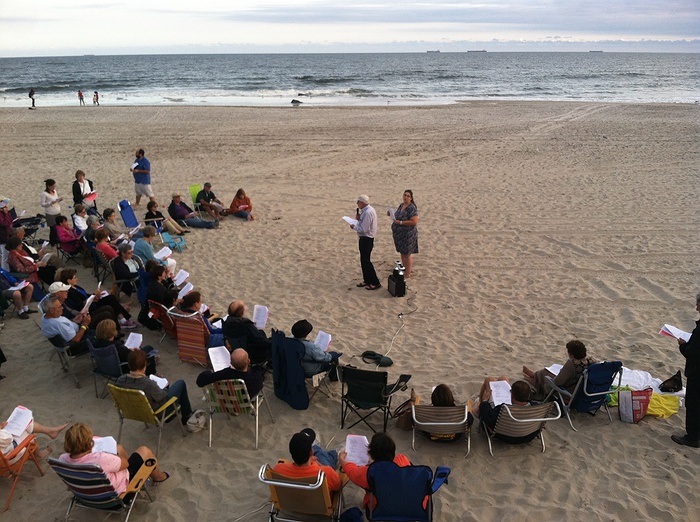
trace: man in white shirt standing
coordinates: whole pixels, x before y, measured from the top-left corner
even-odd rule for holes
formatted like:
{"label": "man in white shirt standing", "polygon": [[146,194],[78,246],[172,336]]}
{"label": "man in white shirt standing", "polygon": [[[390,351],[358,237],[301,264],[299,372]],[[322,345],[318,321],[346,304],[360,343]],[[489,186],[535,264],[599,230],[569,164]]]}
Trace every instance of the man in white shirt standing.
{"label": "man in white shirt standing", "polygon": [[369,197],[366,195],[360,195],[357,200],[357,208],[356,218],[359,222],[355,225],[350,225],[357,233],[359,237],[359,243],[360,259],[363,278],[363,281],[356,286],[360,287],[364,287],[368,290],[375,290],[381,288],[381,284],[371,261],[371,253],[373,249],[374,238],[377,231],[377,215],[375,209],[369,205]]}

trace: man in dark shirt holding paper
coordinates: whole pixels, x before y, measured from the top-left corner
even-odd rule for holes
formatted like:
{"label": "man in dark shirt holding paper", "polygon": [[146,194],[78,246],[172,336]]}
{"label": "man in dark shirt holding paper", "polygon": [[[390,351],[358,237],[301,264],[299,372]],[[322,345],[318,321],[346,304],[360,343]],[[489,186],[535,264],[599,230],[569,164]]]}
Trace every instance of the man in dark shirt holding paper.
{"label": "man in dark shirt holding paper", "polygon": [[238,348],[231,353],[231,367],[225,368],[216,372],[209,369],[205,370],[199,374],[196,381],[197,385],[201,387],[223,380],[236,379],[240,379],[244,381],[250,397],[255,397],[262,390],[264,378],[265,370],[262,366],[251,366],[247,352],[243,348]]}
{"label": "man in dark shirt holding paper", "polygon": [[228,316],[223,323],[222,328],[225,339],[229,342],[232,348],[244,347],[252,358],[255,364],[263,363],[271,360],[272,356],[271,349],[271,340],[268,338],[263,330],[257,328],[254,322],[245,316],[246,310],[246,304],[241,300],[237,300],[230,303],[228,310]]}
{"label": "man in dark shirt holding paper", "polygon": [[224,209],[220,201],[211,190],[212,184],[208,182],[204,184],[203,189],[197,194],[196,199],[197,202],[217,223],[224,214],[220,214]]}
{"label": "man in dark shirt holding paper", "polygon": [[[678,340],[679,350],[686,360],[685,368],[686,384],[685,404],[686,408],[686,435],[672,435],[672,440],[678,444],[700,449],[700,321],[696,321],[696,326],[687,342],[680,338]],[[696,311],[700,312],[700,294],[696,294]]]}

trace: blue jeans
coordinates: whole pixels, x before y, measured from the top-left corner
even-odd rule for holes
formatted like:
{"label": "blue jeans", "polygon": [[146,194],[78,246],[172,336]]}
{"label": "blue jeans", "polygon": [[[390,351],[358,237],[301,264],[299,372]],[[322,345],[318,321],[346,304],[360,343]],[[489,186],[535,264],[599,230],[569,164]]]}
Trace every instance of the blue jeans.
{"label": "blue jeans", "polygon": [[169,385],[168,391],[168,398],[177,397],[181,409],[182,419],[182,423],[185,424],[191,415],[192,411],[187,391],[185,380],[179,380]]}
{"label": "blue jeans", "polygon": [[195,228],[214,228],[215,224],[213,221],[206,221],[196,217],[194,218],[187,218],[182,220],[188,227]]}
{"label": "blue jeans", "polygon": [[250,213],[246,211],[242,210],[238,210],[240,211],[236,211],[233,215],[237,217],[242,218],[247,220],[250,215]]}
{"label": "blue jeans", "polygon": [[338,464],[338,455],[336,450],[325,450],[318,445],[314,445],[313,448],[314,455],[318,461],[322,465],[329,466],[334,469],[336,469]]}

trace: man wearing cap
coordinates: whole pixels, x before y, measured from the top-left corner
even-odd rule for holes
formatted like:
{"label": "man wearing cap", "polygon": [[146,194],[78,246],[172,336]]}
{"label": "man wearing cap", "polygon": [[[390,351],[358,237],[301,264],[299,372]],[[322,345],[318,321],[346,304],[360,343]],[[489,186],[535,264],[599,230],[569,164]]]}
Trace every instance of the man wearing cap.
{"label": "man wearing cap", "polygon": [[334,468],[337,467],[338,457],[336,450],[325,451],[318,445],[313,444],[316,437],[315,433],[311,428],[306,428],[292,437],[289,443],[289,450],[294,462],[280,462],[275,465],[274,471],[290,478],[315,477],[320,470],[324,471],[330,492],[340,491],[341,484],[340,477]]}
{"label": "man wearing cap", "polygon": [[364,287],[369,290],[375,290],[381,288],[381,284],[371,261],[371,253],[373,249],[374,238],[377,231],[377,217],[375,209],[369,205],[369,197],[366,195],[360,195],[357,200],[357,208],[356,217],[358,224],[349,226],[356,231],[359,237],[359,243],[360,259],[363,278],[363,281],[356,286],[360,287]]}
{"label": "man wearing cap", "polygon": [[[133,175],[135,183],[135,191],[136,195],[135,206],[139,206],[142,195],[149,197],[150,201],[156,201],[151,186],[151,178],[150,161],[145,157],[145,153],[143,149],[138,149],[136,152],[136,158],[130,170]],[[95,96],[97,96],[97,92],[95,92]]]}
{"label": "man wearing cap", "polygon": [[307,378],[320,373],[329,371],[332,367],[338,363],[338,360],[342,353],[330,351],[326,352],[320,347],[306,338],[314,328],[308,320],[300,320],[293,325],[291,331],[294,338],[302,342],[305,348],[305,352],[301,362]]}
{"label": "man wearing cap", "polygon": [[168,207],[168,213],[173,219],[179,223],[184,222],[188,227],[199,228],[213,228],[218,227],[218,221],[205,221],[196,216],[196,213],[181,200],[181,196],[179,192],[174,192],[172,195],[172,199],[171,203]]}
{"label": "man wearing cap", "polygon": [[220,201],[211,190],[212,185],[208,181],[203,185],[203,189],[197,194],[196,199],[197,203],[217,222],[224,215],[220,212],[224,210],[224,208]]}
{"label": "man wearing cap", "polygon": [[49,340],[53,337],[60,336],[66,344],[70,344],[70,355],[74,355],[87,352],[88,348],[85,338],[91,319],[89,313],[82,314],[79,324],[62,316],[62,312],[63,306],[59,298],[55,296],[51,296],[44,301],[44,309],[45,313],[41,320],[41,326],[42,332]]}

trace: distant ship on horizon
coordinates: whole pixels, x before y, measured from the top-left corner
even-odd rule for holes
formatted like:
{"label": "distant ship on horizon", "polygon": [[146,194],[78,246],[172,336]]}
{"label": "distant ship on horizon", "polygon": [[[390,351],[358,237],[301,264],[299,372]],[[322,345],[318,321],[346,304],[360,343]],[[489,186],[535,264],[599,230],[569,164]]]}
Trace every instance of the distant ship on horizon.
{"label": "distant ship on horizon", "polygon": [[488,52],[484,49],[480,50],[468,50],[467,52],[471,53],[480,52],[480,53],[483,52]]}
{"label": "distant ship on horizon", "polygon": [[427,53],[440,53],[440,50],[428,50]]}

